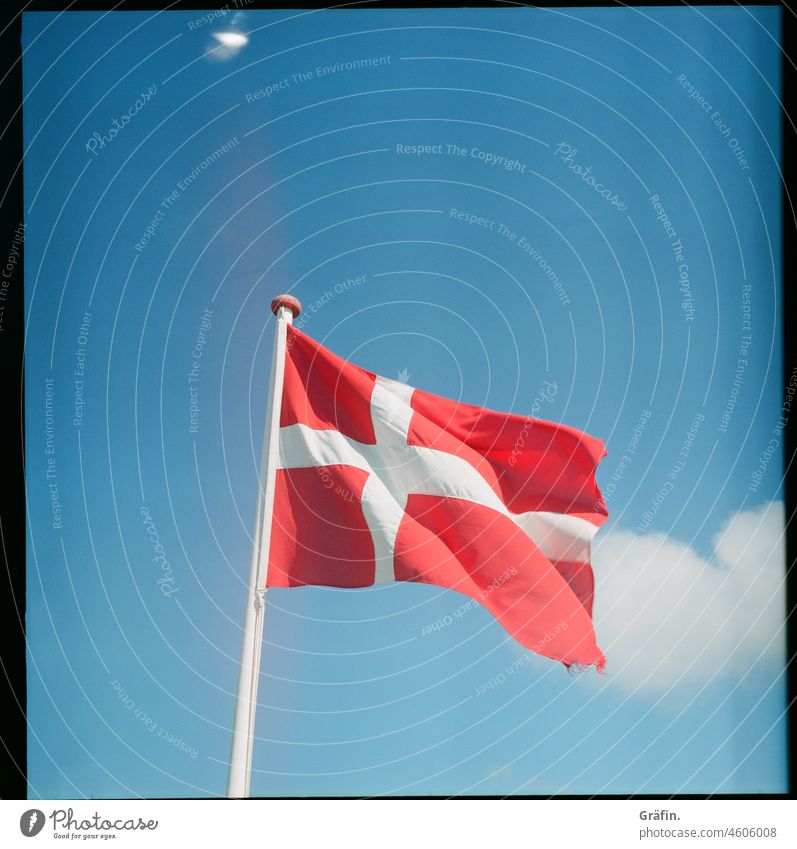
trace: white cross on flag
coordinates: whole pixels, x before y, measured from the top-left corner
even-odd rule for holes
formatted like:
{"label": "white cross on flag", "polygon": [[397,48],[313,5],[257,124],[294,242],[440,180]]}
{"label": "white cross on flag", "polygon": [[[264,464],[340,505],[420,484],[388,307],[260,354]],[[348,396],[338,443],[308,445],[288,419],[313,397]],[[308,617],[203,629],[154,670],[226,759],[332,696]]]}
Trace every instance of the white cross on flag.
{"label": "white cross on flag", "polygon": [[297,329],[289,325],[280,419],[279,448],[266,585],[286,587],[317,585],[354,588],[394,581],[417,581],[455,590],[481,603],[523,646],[562,663],[603,667],[604,657],[597,645],[591,618],[594,582],[590,561],[591,539],[608,514],[594,476],[605,451],[601,440],[566,426],[454,402],[375,375],[339,358]]}

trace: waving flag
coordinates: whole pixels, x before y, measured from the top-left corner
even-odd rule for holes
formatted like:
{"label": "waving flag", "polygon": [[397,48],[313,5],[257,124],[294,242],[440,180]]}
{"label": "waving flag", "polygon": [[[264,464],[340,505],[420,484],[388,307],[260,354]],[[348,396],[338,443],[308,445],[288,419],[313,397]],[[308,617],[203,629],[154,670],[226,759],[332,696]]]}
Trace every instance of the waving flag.
{"label": "waving flag", "polygon": [[596,643],[591,617],[594,583],[590,560],[591,539],[608,515],[594,475],[605,452],[602,442],[573,428],[454,402],[375,375],[340,358],[291,325],[302,309],[297,298],[284,294],[271,301],[276,325],[254,538],[239,671],[227,795],[234,798],[249,796],[266,588],[318,585],[352,588],[402,581],[422,582],[462,592],[483,605],[523,646],[565,664],[604,666],[604,658]]}
{"label": "waving flag", "polygon": [[279,412],[279,446],[268,557],[267,586],[288,587],[319,585],[352,588],[398,581],[422,582],[458,591],[481,603],[524,647],[567,664],[604,666],[591,621],[594,583],[590,560],[591,539],[608,515],[594,475],[605,450],[601,441],[570,427],[454,402],[373,374],[338,357],[293,326],[287,326],[283,392]]}

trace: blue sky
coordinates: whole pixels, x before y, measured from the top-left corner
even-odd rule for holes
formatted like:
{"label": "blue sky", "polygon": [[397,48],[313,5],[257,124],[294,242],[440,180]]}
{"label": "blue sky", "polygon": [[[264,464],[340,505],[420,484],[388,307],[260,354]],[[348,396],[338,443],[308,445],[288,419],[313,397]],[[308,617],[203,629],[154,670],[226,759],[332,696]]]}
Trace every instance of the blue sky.
{"label": "blue sky", "polygon": [[[306,304],[301,327],[324,344],[370,370],[470,403],[566,422],[605,439],[610,453],[599,473],[611,514],[595,545],[596,625],[608,675],[569,676],[562,666],[522,651],[481,608],[456,616],[462,596],[411,584],[355,592],[312,588],[269,591],[252,793],[263,795],[784,791],[786,784],[781,441],[778,426],[785,384],[780,358],[779,10],[760,8],[274,12],[25,14],[24,26],[28,500],[29,776],[31,797],[205,796],[224,793],[273,326],[268,304],[286,290]],[[213,35],[234,30],[248,34],[244,46],[223,47]],[[548,380],[557,391],[534,404]]]}

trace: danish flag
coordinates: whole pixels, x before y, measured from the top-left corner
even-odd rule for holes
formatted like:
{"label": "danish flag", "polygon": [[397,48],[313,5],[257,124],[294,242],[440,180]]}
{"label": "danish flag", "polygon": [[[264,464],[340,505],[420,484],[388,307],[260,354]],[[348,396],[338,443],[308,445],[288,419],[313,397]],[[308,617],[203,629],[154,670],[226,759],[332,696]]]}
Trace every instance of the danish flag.
{"label": "danish flag", "polygon": [[591,540],[608,515],[594,475],[605,451],[602,441],[568,426],[458,403],[376,375],[343,360],[294,327],[288,325],[282,398],[279,415],[279,447],[268,558],[267,587],[318,585],[353,588],[402,581],[422,582],[464,593],[484,606],[522,646],[568,665],[605,665],[592,625],[594,581],[590,560]]}

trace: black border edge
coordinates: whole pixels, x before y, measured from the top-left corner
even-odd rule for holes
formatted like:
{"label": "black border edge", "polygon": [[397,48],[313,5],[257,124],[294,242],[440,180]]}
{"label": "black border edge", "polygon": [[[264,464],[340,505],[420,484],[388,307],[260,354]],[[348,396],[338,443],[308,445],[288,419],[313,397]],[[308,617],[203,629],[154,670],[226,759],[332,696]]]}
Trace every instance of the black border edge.
{"label": "black border edge", "polygon": [[[789,188],[794,185],[794,149],[797,142],[796,133],[789,120],[797,78],[795,63],[795,36],[797,32],[795,13],[787,3],[781,3],[782,71],[781,89],[782,111],[782,210],[783,252],[782,261],[784,364],[783,402],[787,400],[786,390],[793,369],[797,364],[797,339],[789,327],[789,318],[797,314],[797,299],[791,281],[797,268],[795,260],[795,240],[797,229]],[[797,656],[797,572],[797,537],[795,531],[795,515],[797,511],[797,478],[794,465],[797,458],[797,432],[793,414],[787,422],[785,429],[784,483],[786,512],[786,613],[788,736],[789,753],[788,757],[789,789],[791,794],[797,793],[797,667],[795,663]]]}
{"label": "black border edge", "polygon": [[8,168],[1,188],[5,194],[0,209],[0,274],[6,269],[6,262],[13,244],[20,252],[1,305],[3,309],[0,336],[0,361],[5,379],[2,421],[2,510],[0,517],[0,643],[0,703],[3,707],[0,727],[0,798],[25,798],[27,794],[25,590],[25,562],[24,423],[23,344],[24,310],[24,241],[18,241],[19,225],[24,222],[22,159],[22,120],[21,16],[13,5],[3,6],[0,16],[0,100],[4,111],[0,141],[0,160]]}

